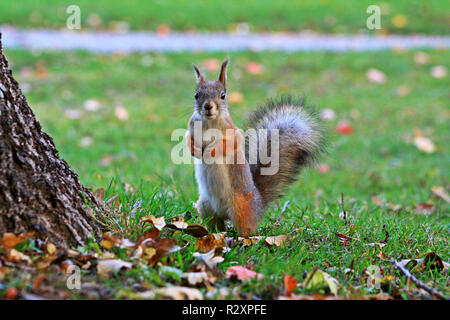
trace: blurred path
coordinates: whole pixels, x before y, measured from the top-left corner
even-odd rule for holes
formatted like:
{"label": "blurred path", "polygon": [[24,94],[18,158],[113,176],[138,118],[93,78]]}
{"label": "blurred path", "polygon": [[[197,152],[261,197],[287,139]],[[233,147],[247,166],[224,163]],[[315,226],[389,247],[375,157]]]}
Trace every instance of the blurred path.
{"label": "blurred path", "polygon": [[273,33],[240,35],[225,33],[173,33],[163,36],[150,32],[131,32],[122,34],[107,32],[89,32],[62,30],[26,30],[7,27],[2,26],[0,30],[2,34],[2,41],[5,48],[49,49],[54,50],[83,50],[106,53],[115,52],[139,52],[154,51],[158,52],[207,51],[242,51],[246,50],[261,51],[284,51],[288,52],[303,51],[331,51],[335,52],[350,51],[372,51],[401,48],[405,49],[424,48],[450,48],[450,36],[391,35],[387,36],[337,35],[274,34]]}

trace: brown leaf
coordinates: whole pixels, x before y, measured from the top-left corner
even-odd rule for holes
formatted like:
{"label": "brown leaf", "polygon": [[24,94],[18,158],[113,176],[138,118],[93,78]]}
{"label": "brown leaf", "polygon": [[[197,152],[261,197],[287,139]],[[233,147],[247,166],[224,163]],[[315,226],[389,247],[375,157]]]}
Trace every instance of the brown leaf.
{"label": "brown leaf", "polygon": [[[176,239],[161,238],[155,241],[148,242],[144,249],[144,256],[153,266],[162,258],[173,252],[180,250],[180,248]],[[153,239],[148,239],[151,240]]]}
{"label": "brown leaf", "polygon": [[105,195],[105,191],[104,188],[99,188],[101,189],[97,189],[94,193],[94,195],[97,201],[102,205],[104,204]]}
{"label": "brown leaf", "polygon": [[17,236],[13,233],[5,233],[1,241],[5,249],[13,248],[14,247],[18,244],[25,241],[30,237],[34,235],[34,232],[30,232],[26,233],[22,233]]}
{"label": "brown leaf", "polygon": [[187,226],[187,228],[183,231],[186,233],[198,238],[203,237],[209,234],[208,230],[203,226],[201,225],[195,224],[194,224]]}
{"label": "brown leaf", "polygon": [[286,296],[291,296],[291,295],[293,291],[297,286],[298,281],[297,280],[296,278],[290,275],[285,275],[283,279],[284,284],[286,293]]}
{"label": "brown leaf", "polygon": [[423,272],[428,270],[432,270],[436,269],[442,272],[446,273],[446,266],[448,263],[444,261],[434,252],[428,252],[418,256],[416,259],[404,259],[398,262],[400,265],[410,270],[411,270],[417,266],[419,271]]}
{"label": "brown leaf", "polygon": [[189,225],[185,222],[183,217],[181,216],[174,218],[174,220],[169,224],[167,224],[167,228],[168,227],[172,229],[179,230],[183,230],[187,228],[188,226]]}
{"label": "brown leaf", "polygon": [[335,233],[335,235],[339,237],[339,240],[340,244],[347,246],[349,245],[352,240],[353,239],[349,237],[340,233]]}
{"label": "brown leaf", "polygon": [[47,279],[47,276],[44,274],[40,274],[35,280],[33,283],[33,290],[38,290],[42,282],[46,279]]}
{"label": "brown leaf", "polygon": [[432,192],[438,197],[444,200],[448,203],[450,203],[450,197],[444,188],[440,186],[433,186],[432,188]]}
{"label": "brown leaf", "polygon": [[377,257],[383,260],[387,259],[388,258],[383,252],[379,252],[377,255]]}
{"label": "brown leaf", "polygon": [[203,253],[211,251],[213,249],[220,247],[225,247],[226,245],[226,234],[227,233],[223,232],[221,233],[217,233],[209,234],[203,237],[197,239],[196,245],[198,250]]}
{"label": "brown leaf", "polygon": [[26,264],[30,264],[31,260],[30,257],[15,249],[9,249],[7,252],[6,257],[7,261],[12,262],[18,263],[25,262]]}
{"label": "brown leaf", "polygon": [[151,215],[144,217],[141,218],[141,221],[146,222],[151,222],[157,229],[161,231],[166,225],[165,219],[164,216],[157,218],[155,216]]}
{"label": "brown leaf", "polygon": [[145,239],[157,239],[159,236],[161,232],[158,228],[154,227],[153,227],[145,233]]}
{"label": "brown leaf", "polygon": [[267,237],[265,240],[265,244],[269,246],[269,247],[276,246],[280,246],[284,245],[287,239],[287,235],[279,235],[277,236]]}
{"label": "brown leaf", "polygon": [[433,204],[429,203],[420,203],[416,205],[414,205],[415,213],[427,215],[432,213],[435,211],[435,207]]}

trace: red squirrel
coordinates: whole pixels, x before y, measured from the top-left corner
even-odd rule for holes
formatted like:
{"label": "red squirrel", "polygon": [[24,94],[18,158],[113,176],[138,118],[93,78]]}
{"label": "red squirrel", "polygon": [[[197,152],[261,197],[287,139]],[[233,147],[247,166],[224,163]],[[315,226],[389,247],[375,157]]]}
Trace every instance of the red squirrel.
{"label": "red squirrel", "polygon": [[[237,230],[243,236],[254,234],[261,219],[270,202],[280,198],[287,185],[295,181],[300,169],[315,160],[323,147],[323,136],[319,121],[313,112],[307,111],[304,107],[304,100],[285,97],[277,101],[270,101],[250,116],[249,128],[253,128],[256,133],[252,139],[244,138],[233,122],[229,113],[226,86],[228,58],[222,63],[218,80],[208,82],[197,66],[193,65],[197,82],[194,111],[189,121],[186,136],[186,142],[191,153],[195,158],[200,159],[195,166],[195,175],[199,190],[199,198],[196,204],[197,209],[203,218],[209,218],[212,226],[221,230],[225,230],[225,220],[230,219]],[[263,150],[267,150],[273,160],[269,163],[263,161]],[[195,129],[202,129],[199,135]],[[268,170],[275,164],[275,170]],[[212,130],[213,134],[204,134]]]}

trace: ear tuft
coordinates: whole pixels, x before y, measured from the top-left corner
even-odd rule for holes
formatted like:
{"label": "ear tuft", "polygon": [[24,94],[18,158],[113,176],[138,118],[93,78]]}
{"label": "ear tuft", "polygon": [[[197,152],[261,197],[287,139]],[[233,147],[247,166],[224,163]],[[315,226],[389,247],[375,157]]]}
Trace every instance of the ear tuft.
{"label": "ear tuft", "polygon": [[197,83],[205,82],[203,81],[205,80],[203,75],[195,64],[192,64],[193,67],[195,72],[196,80],[197,78]]}
{"label": "ear tuft", "polygon": [[228,65],[229,61],[229,58],[226,58],[223,62],[221,68],[221,70],[219,76],[218,81],[222,83],[224,87],[226,86],[227,70]]}

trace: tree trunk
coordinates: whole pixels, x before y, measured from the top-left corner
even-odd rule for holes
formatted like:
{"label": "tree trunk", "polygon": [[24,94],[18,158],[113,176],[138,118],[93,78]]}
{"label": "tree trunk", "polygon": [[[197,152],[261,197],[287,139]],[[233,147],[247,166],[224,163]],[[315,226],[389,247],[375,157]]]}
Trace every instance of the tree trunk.
{"label": "tree trunk", "polygon": [[99,206],[93,194],[81,184],[77,175],[64,160],[60,158],[51,137],[41,130],[40,124],[36,119],[8,66],[8,62],[3,53],[0,33],[0,238],[7,232],[19,233],[34,231],[36,238],[49,240],[56,245],[61,246],[83,245],[87,239],[100,234],[100,226],[93,218],[91,212],[98,210]]}

